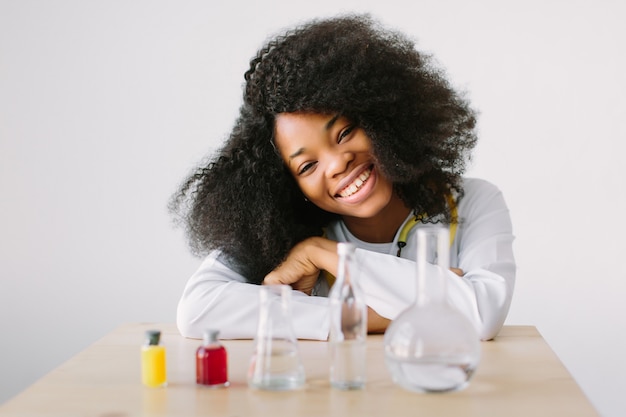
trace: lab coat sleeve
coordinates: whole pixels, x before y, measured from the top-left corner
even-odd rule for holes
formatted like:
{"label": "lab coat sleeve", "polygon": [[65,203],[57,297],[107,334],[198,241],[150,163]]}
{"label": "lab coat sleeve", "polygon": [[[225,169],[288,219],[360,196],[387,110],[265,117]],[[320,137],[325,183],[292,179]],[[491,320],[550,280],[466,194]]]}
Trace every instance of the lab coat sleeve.
{"label": "lab coat sleeve", "polygon": [[[462,218],[456,237],[457,241],[453,248],[458,251],[456,266],[466,272],[462,278],[449,270],[446,283],[449,301],[474,323],[481,339],[488,340],[496,336],[503,324],[510,306],[514,286],[516,269],[512,248],[513,237],[511,224],[508,210],[500,192],[495,186],[485,182],[471,183],[475,189],[467,193],[467,200],[462,202],[463,207],[459,206],[459,214]],[[415,262],[390,255],[375,253],[357,248],[356,256],[361,268],[361,284],[366,295],[368,305],[383,317],[393,320],[414,301],[416,293],[416,269]]]}
{"label": "lab coat sleeve", "polygon": [[[246,339],[255,337],[259,308],[259,286],[245,282],[245,278],[219,261],[218,252],[213,252],[204,260],[199,268],[187,282],[177,308],[177,325],[180,332],[184,337],[201,338],[204,330],[208,328],[219,329],[221,339]],[[328,319],[327,312],[328,300],[324,297],[309,296],[295,290],[292,295],[292,314],[294,331],[297,338],[304,339],[326,340],[328,336]]]}

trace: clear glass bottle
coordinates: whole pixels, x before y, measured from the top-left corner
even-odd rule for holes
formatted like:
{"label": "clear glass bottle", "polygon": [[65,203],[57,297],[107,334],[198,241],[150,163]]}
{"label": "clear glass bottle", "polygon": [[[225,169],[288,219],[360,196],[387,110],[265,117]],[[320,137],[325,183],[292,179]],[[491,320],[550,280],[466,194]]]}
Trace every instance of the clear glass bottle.
{"label": "clear glass bottle", "polygon": [[146,338],[144,343],[141,348],[142,378],[142,382],[145,386],[152,387],[161,387],[167,385],[166,366],[166,354],[165,347],[160,344],[161,331],[157,330],[148,330],[145,334]]}
{"label": "clear glass bottle", "polygon": [[255,389],[282,391],[303,388],[305,381],[305,373],[300,356],[296,338],[292,327],[291,306],[292,287],[286,285],[262,285],[259,290],[259,318],[255,342],[255,350],[251,358],[248,373],[248,385]]}
{"label": "clear glass bottle", "polygon": [[447,227],[433,225],[421,227],[417,230],[417,294],[415,302],[399,315],[389,326],[385,333],[384,339],[385,361],[395,383],[408,390],[419,392],[442,392],[459,390],[466,387],[480,361],[480,340],[474,325],[469,319],[449,303],[446,294],[446,280],[450,279],[449,262],[449,231]]}
{"label": "clear glass bottle", "polygon": [[367,306],[358,282],[358,270],[355,259],[355,246],[350,243],[337,243],[337,252],[339,257],[336,281],[330,291],[329,298],[330,333],[329,338],[330,360],[330,382],[332,387],[340,389],[360,389],[365,386],[366,378],[366,350],[367,328]]}
{"label": "clear glass bottle", "polygon": [[214,388],[225,387],[229,386],[228,376],[227,352],[225,348],[218,340],[219,330],[208,329],[203,332],[203,343],[196,351],[196,380],[197,384],[207,386]]}

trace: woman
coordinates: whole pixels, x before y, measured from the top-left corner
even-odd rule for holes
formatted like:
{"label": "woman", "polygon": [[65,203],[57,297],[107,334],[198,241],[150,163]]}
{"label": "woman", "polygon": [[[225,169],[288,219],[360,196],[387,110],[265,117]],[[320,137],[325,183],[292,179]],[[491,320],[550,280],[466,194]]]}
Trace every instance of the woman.
{"label": "woman", "polygon": [[250,62],[240,115],[222,150],[188,178],[172,201],[171,209],[181,217],[196,253],[209,255],[188,282],[179,303],[177,322],[183,336],[200,337],[204,327],[219,327],[222,337],[253,337],[256,329],[259,284],[286,283],[299,290],[293,298],[293,323],[298,338],[326,339],[328,332],[327,313],[328,275],[336,272],[338,240],[354,242],[369,310],[369,332],[381,332],[414,298],[415,229],[429,223],[449,223],[453,232],[448,290],[450,300],[474,322],[482,339],[494,338],[505,320],[514,288],[515,264],[512,249],[513,236],[508,210],[499,190],[487,181],[462,178],[466,162],[476,141],[474,112],[427,56],[415,50],[413,43],[402,34],[384,29],[368,16],[346,16],[307,23],[268,42]]}

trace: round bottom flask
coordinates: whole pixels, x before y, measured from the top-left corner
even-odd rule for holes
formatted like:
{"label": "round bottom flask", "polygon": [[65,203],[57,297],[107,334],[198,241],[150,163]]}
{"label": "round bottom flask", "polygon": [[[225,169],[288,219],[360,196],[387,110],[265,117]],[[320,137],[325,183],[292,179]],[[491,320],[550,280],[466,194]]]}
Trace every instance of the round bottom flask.
{"label": "round bottom flask", "polygon": [[466,387],[480,361],[480,340],[473,323],[459,311],[447,302],[445,284],[446,279],[463,279],[459,277],[448,277],[449,272],[449,233],[447,228],[439,226],[427,226],[417,230],[418,238],[417,277],[417,296],[415,302],[399,315],[390,325],[385,333],[384,340],[386,365],[395,383],[408,390],[418,392],[443,392],[456,391]]}

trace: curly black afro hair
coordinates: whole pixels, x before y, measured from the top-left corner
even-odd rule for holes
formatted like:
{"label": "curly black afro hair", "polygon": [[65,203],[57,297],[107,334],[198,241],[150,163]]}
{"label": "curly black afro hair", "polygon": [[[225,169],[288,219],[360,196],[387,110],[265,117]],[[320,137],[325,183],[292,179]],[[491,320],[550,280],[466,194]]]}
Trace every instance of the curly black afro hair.
{"label": "curly black afro hair", "polygon": [[245,78],[244,100],[234,127],[222,149],[187,178],[170,202],[170,209],[185,226],[194,252],[199,256],[218,248],[250,282],[260,283],[266,274],[279,265],[293,246],[307,237],[321,235],[323,227],[338,217],[306,202],[295,181],[274,148],[273,141],[275,116],[287,112],[306,112],[326,114],[341,114],[363,129],[371,140],[378,165],[402,199],[417,214],[428,213],[429,217],[453,221],[446,203],[446,194],[462,195],[461,176],[476,140],[474,112],[464,98],[454,90],[430,57],[416,50],[413,42],[401,33],[383,28],[368,15],[348,15],[329,19],[311,21],[269,41],[250,62]]}

